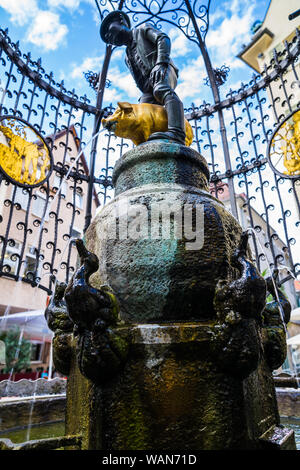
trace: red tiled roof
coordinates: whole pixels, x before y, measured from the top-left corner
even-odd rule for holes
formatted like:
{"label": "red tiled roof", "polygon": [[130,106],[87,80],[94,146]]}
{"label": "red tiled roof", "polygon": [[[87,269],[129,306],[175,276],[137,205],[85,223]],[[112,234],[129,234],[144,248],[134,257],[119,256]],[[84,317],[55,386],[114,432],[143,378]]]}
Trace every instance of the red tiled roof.
{"label": "red tiled roof", "polygon": [[300,281],[298,280],[294,280],[294,286],[296,291],[300,291]]}
{"label": "red tiled roof", "polygon": [[[221,183],[223,182],[216,184],[216,186],[212,183],[210,183],[209,188],[210,193],[217,198],[222,201],[226,201],[230,200],[229,188],[227,183]],[[244,193],[243,193],[236,194],[236,197],[242,197],[245,201],[246,199],[246,194]],[[217,191],[217,195],[216,197],[216,193]]]}

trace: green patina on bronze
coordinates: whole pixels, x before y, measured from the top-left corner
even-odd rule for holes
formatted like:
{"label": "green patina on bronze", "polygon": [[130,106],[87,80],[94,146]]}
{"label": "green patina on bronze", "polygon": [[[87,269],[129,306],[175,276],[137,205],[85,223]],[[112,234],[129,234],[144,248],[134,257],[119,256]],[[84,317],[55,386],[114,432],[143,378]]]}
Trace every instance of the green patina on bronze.
{"label": "green patina on bronze", "polygon": [[129,450],[141,450],[146,449],[150,440],[149,426],[147,422],[150,418],[144,414],[143,397],[140,392],[138,385],[132,382],[127,390],[126,398],[121,401],[116,401],[109,399],[108,392],[110,395],[111,389],[104,390],[104,402],[106,405],[105,418],[105,426],[107,430],[106,436],[108,446],[111,445]]}
{"label": "green patina on bronze", "polygon": [[146,184],[169,183],[185,184],[206,190],[208,190],[209,169],[205,159],[193,149],[177,144],[160,141],[143,144],[126,153],[115,165],[113,175],[113,180],[116,196],[125,191],[133,188],[140,187]]}
{"label": "green patina on bronze", "polygon": [[[216,284],[219,278],[234,278],[236,270],[230,263],[230,258],[240,238],[241,228],[232,215],[224,209],[224,205],[208,193],[208,169],[205,160],[194,150],[175,143],[159,141],[144,144],[126,153],[116,164],[113,175],[117,197],[103,208],[93,221],[85,235],[89,249],[98,255],[100,262],[100,269],[91,279],[98,285],[108,283],[117,294],[120,305],[120,318],[127,322],[183,321],[215,318],[213,301]],[[129,239],[122,240],[110,238],[110,232],[104,240],[102,234],[103,228],[112,223],[112,214],[127,201],[130,206],[141,205],[145,206],[151,219],[151,209],[160,204],[167,204],[171,207],[180,207],[181,212],[187,203],[194,207],[202,205],[204,214],[204,246],[198,250],[187,250],[185,237],[164,239]],[[118,219],[120,225],[126,216],[122,214]],[[158,221],[160,231],[162,220]],[[151,226],[149,221],[148,234]]]}
{"label": "green patina on bronze", "polygon": [[64,283],[57,282],[55,286],[55,291],[45,311],[45,315],[49,328],[55,333],[52,341],[53,349],[53,360],[58,370],[64,375],[68,375],[70,371],[71,357],[71,343],[72,339],[73,323],[69,317],[64,299],[64,293],[67,285]]}

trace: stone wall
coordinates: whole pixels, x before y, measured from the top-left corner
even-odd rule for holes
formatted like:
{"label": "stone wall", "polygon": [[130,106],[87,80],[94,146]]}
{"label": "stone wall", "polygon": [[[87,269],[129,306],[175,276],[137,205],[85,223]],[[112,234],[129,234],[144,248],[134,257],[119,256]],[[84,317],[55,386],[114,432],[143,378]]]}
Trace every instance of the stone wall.
{"label": "stone wall", "polygon": [[276,389],[276,393],[279,412],[280,416],[289,417],[300,417],[300,391],[290,388],[286,388],[284,389]]}
{"label": "stone wall", "polygon": [[63,421],[65,417],[65,403],[66,399],[64,395],[59,397],[52,397],[42,398],[36,397],[33,406],[32,399],[26,398],[14,400],[12,399],[0,402],[0,435],[9,430],[21,428],[28,425],[30,421],[31,425],[53,422]]}
{"label": "stone wall", "polygon": [[41,379],[34,380],[22,379],[16,382],[12,381],[5,380],[0,382],[0,397],[25,397],[32,396],[66,394],[66,380],[59,378],[55,378],[51,380]]}

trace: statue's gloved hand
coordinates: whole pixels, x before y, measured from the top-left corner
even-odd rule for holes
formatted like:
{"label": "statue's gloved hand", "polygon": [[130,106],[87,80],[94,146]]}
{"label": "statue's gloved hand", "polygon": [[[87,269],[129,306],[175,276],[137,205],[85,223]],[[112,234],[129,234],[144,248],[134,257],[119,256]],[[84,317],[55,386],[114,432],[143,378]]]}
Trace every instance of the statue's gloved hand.
{"label": "statue's gloved hand", "polygon": [[166,63],[163,63],[155,65],[151,72],[150,77],[150,82],[152,85],[153,86],[158,83],[164,80],[165,77],[168,69],[168,64]]}

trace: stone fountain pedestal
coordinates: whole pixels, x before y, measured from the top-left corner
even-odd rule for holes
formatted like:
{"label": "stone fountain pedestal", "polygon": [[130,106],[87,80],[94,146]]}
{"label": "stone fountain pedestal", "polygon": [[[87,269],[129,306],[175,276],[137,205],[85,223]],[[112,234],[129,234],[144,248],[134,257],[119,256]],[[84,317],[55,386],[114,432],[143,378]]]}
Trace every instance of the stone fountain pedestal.
{"label": "stone fountain pedestal", "polygon": [[82,449],[113,450],[159,450],[170,451],[239,449],[266,450],[296,450],[293,431],[280,425],[273,380],[265,361],[261,361],[256,370],[243,381],[219,370],[210,351],[210,334],[214,325],[210,321],[205,323],[146,324],[120,328],[119,333],[131,341],[130,355],[123,371],[113,380],[101,386],[96,386],[80,374],[75,357],[68,384],[66,427],[67,436],[82,434]]}
{"label": "stone fountain pedestal", "polygon": [[[82,449],[123,450],[166,450],[277,449],[295,449],[294,432],[280,425],[272,373],[272,345],[276,336],[279,346],[283,344],[282,324],[263,324],[260,315],[262,307],[254,314],[247,314],[247,298],[243,297],[243,278],[232,258],[241,238],[241,226],[219,201],[208,193],[208,168],[204,159],[192,149],[166,141],[160,141],[143,144],[126,153],[117,163],[114,172],[115,198],[100,211],[85,234],[86,247],[99,257],[100,268],[91,278],[91,284],[100,290],[102,284],[109,284],[119,301],[121,323],[113,330],[128,346],[126,361],[118,372],[108,378],[104,374],[95,380],[91,366],[85,373],[84,339],[77,346],[77,357],[75,353],[76,338],[69,334],[70,359],[67,398],[66,431],[68,435],[82,435]],[[189,205],[202,207],[198,214],[202,221],[203,239],[197,249],[187,249],[187,237],[148,237],[152,221],[131,210],[139,204],[148,210],[162,203],[171,207]],[[220,282],[229,287],[240,278],[241,310],[230,307],[231,297],[224,296],[224,312],[216,300],[216,291],[221,289]],[[130,224],[131,236],[124,236],[124,227]],[[253,306],[253,292],[245,291],[249,297],[249,303]],[[162,230],[163,220],[158,217],[158,225]],[[198,225],[193,211],[194,226]],[[173,235],[176,227],[173,220]]]}
{"label": "stone fountain pedestal", "polygon": [[[226,210],[223,204],[208,192],[209,171],[206,161],[199,153],[192,149],[178,144],[164,141],[157,141],[143,144],[127,152],[115,165],[113,176],[116,197],[104,207],[93,220],[85,235],[87,248],[99,256],[100,270],[91,277],[92,283],[95,287],[108,283],[116,294],[120,304],[122,320],[131,323],[137,322],[202,320],[213,316],[213,298],[218,280],[228,275],[234,277],[235,270],[228,261],[238,243],[242,230],[235,218]],[[199,234],[195,248],[185,220],[184,208],[198,207],[198,213],[192,212],[193,223]],[[179,217],[183,217],[182,230],[179,234],[175,233]],[[171,220],[173,208],[176,213],[169,229],[166,219]],[[161,208],[164,219],[158,219]],[[147,211],[147,221],[143,211]]]}

